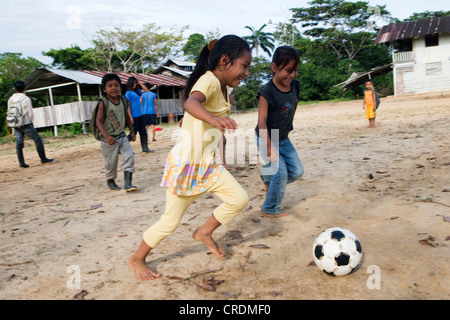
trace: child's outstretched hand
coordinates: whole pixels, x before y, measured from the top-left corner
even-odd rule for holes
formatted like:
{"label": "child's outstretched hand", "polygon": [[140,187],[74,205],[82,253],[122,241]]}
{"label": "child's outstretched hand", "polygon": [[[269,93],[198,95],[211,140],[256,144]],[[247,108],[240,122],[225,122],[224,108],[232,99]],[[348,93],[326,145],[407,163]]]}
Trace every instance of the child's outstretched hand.
{"label": "child's outstretched hand", "polygon": [[233,130],[237,129],[237,125],[235,121],[232,119],[228,117],[212,117],[212,118],[209,122],[210,125],[214,127],[216,127],[223,132],[226,130]]}

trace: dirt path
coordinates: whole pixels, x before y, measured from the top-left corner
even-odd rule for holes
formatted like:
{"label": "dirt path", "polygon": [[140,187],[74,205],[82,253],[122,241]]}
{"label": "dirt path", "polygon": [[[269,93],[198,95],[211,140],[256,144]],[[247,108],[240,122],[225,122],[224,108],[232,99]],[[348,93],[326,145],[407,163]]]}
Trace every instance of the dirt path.
{"label": "dirt path", "polygon": [[[189,208],[180,227],[156,249],[148,264],[164,276],[154,282],[138,281],[125,262],[140,242],[143,232],[158,219],[165,206],[164,188],[159,187],[166,156],[173,144],[171,137],[176,127],[165,128],[150,147],[157,152],[149,155],[140,154],[137,142],[133,144],[136,154],[136,172],[134,182],[140,189],[138,193],[110,192],[106,186],[99,144],[91,138],[78,138],[60,145],[46,141],[48,155],[56,159],[53,164],[40,165],[33,146],[28,140],[25,156],[30,168],[19,170],[13,144],[0,145],[0,299],[71,299],[85,289],[85,299],[395,299],[450,299],[449,241],[450,235],[450,97],[383,99],[378,114],[376,129],[368,130],[360,101],[300,107],[295,120],[295,131],[290,135],[305,168],[305,177],[287,187],[284,206],[289,216],[281,219],[265,219],[258,214],[265,193],[259,175],[259,165],[231,165],[233,173],[248,192],[251,199],[247,208],[229,225],[218,230],[217,237],[228,252],[224,260],[213,256],[190,236],[220,202],[215,196],[205,195]],[[364,256],[360,269],[349,276],[338,278],[329,277],[312,264],[312,241],[324,229],[337,226],[349,229],[361,239]],[[234,116],[240,128],[252,130],[256,123],[256,111]],[[123,186],[123,177],[120,171],[118,184]],[[79,274],[80,284],[74,281]]]}

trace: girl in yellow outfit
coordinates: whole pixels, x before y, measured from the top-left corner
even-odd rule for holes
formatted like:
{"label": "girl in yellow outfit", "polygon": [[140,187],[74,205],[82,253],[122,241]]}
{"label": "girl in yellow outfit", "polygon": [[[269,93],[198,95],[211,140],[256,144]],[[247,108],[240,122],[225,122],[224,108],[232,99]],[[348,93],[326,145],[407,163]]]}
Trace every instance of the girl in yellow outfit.
{"label": "girl in yellow outfit", "polygon": [[366,112],[366,119],[370,120],[369,121],[369,125],[368,128],[375,128],[376,108],[376,102],[374,96],[373,82],[371,80],[367,80],[365,84],[367,90],[365,90],[364,94],[363,107],[363,111],[365,108]]}
{"label": "girl in yellow outfit", "polygon": [[229,223],[248,203],[248,194],[228,171],[220,163],[216,158],[216,150],[225,129],[237,129],[236,123],[230,117],[230,105],[228,89],[236,87],[248,76],[248,70],[252,61],[251,50],[248,44],[238,36],[230,35],[217,40],[212,40],[201,52],[195,69],[188,80],[185,91],[184,102],[185,115],[183,120],[181,133],[176,144],[168,155],[161,185],[166,188],[166,210],[159,220],[144,233],[143,240],[139,248],[128,260],[129,266],[140,280],[149,280],[158,278],[160,274],[148,268],[145,262],[146,257],[162,240],[175,231],[188,207],[199,197],[206,192],[213,192],[224,201],[203,225],[193,233],[193,238],[205,244],[216,256],[223,257],[225,253],[223,247],[212,239],[212,234],[220,225]]}

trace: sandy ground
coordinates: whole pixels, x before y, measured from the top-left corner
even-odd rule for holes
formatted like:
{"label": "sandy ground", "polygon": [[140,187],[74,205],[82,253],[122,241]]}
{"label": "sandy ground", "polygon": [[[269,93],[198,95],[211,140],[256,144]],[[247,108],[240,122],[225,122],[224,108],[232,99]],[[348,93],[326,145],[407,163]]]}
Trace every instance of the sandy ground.
{"label": "sandy ground", "polygon": [[[288,186],[283,205],[289,216],[281,219],[268,219],[260,216],[259,211],[265,193],[259,177],[259,165],[231,164],[232,172],[248,192],[251,199],[247,207],[232,223],[217,230],[216,238],[227,250],[226,258],[219,259],[191,237],[192,232],[205,221],[220,201],[216,196],[205,194],[190,207],[177,231],[164,241],[147,260],[149,266],[162,274],[160,280],[140,282],[129,269],[126,261],[140,243],[143,232],[160,217],[165,207],[165,190],[159,186],[166,156],[173,145],[171,136],[177,126],[165,128],[150,146],[157,152],[149,155],[141,154],[137,143],[132,144],[137,154],[134,181],[141,191],[135,193],[111,192],[106,187],[99,143],[89,137],[61,141],[45,140],[48,156],[57,159],[51,164],[41,166],[31,140],[26,143],[25,156],[30,168],[19,170],[13,143],[0,146],[0,299],[71,299],[75,296],[87,299],[244,299],[248,300],[341,299],[450,299],[450,293],[450,139],[450,96],[434,96],[383,99],[378,113],[377,128],[368,130],[361,101],[303,106],[299,108],[291,137],[306,170],[302,179]],[[323,229],[337,226],[349,229],[359,237],[365,255],[357,272],[344,277],[329,277],[312,264],[312,242]],[[251,130],[256,125],[257,112],[233,115],[240,128]],[[123,186],[123,174],[119,172],[118,184]]]}

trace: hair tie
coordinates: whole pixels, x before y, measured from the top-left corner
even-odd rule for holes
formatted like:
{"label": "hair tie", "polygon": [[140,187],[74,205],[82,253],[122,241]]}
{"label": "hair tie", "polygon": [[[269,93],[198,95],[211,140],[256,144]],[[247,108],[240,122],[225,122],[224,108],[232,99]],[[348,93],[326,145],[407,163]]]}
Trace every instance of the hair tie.
{"label": "hair tie", "polygon": [[215,46],[218,41],[218,39],[213,39],[215,40],[210,41],[208,45],[208,49],[211,53],[212,52]]}

